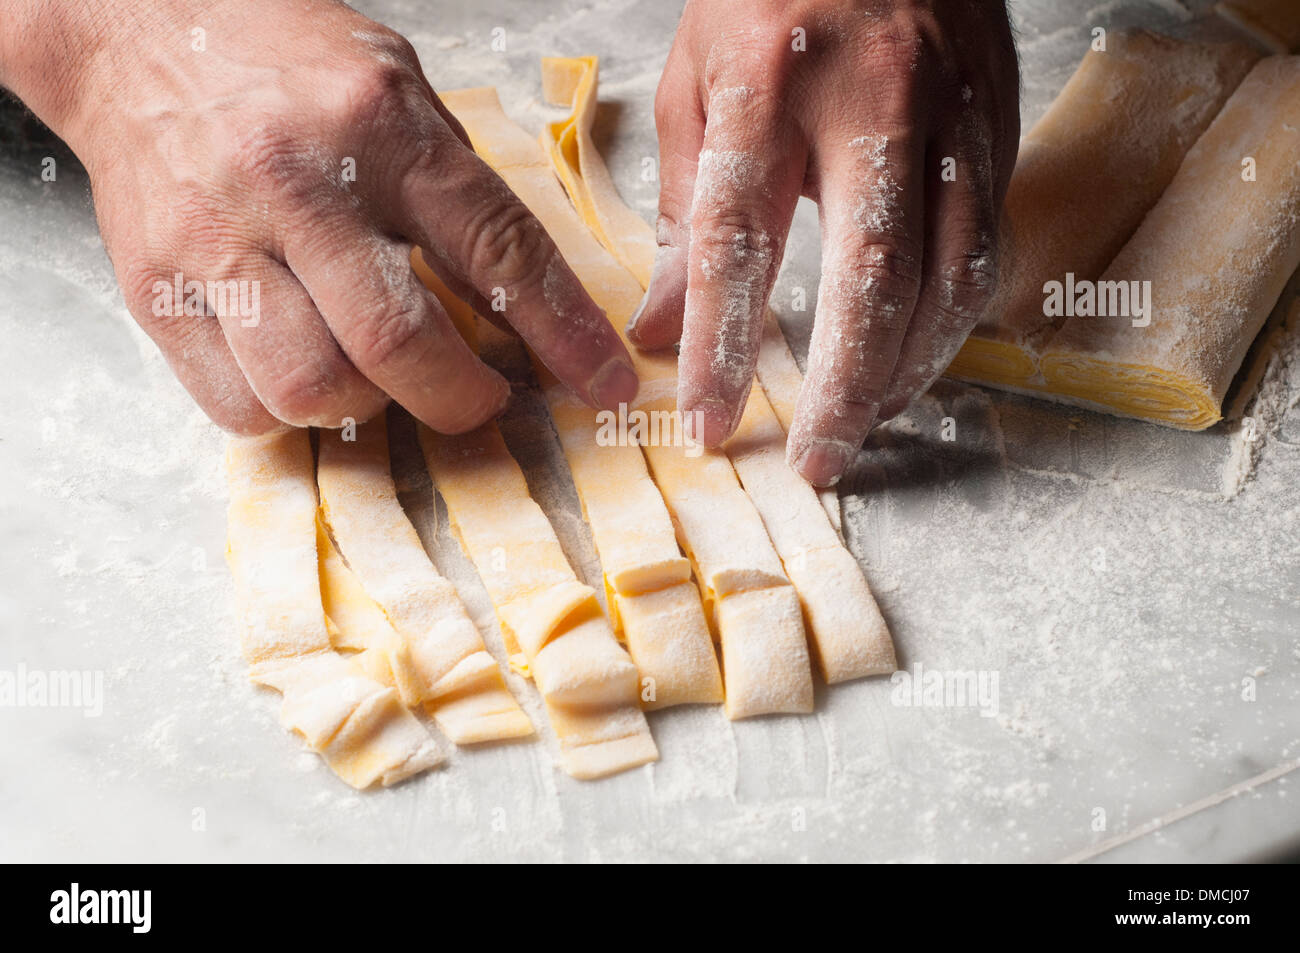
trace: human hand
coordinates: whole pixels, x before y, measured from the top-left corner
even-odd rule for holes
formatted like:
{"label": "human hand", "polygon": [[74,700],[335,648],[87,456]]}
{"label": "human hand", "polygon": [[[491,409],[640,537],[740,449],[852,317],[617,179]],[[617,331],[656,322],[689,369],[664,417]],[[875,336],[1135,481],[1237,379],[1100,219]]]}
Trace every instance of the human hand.
{"label": "human hand", "polygon": [[[93,5],[16,0],[17,27],[0,45],[0,78],[67,142],[89,171],[100,228],[130,312],[161,349],[183,384],[215,422],[236,433],[260,433],[290,425],[338,426],[346,417],[365,421],[393,398],[435,430],[463,432],[498,414],[509,397],[509,384],[477,358],[409,266],[411,242],[450,288],[486,315],[509,322],[557,375],[592,404],[609,408],[636,395],[636,378],[624,346],[538,222],[498,176],[471,151],[465,133],[433,93],[408,42],[393,32],[333,0],[106,2]],[[173,288],[200,282],[199,314],[178,314]]]}
{"label": "human hand", "polygon": [[873,426],[897,414],[942,373],[989,301],[996,279],[998,218],[1019,143],[1018,68],[1004,3],[992,0],[688,0],[659,88],[655,105],[661,157],[659,252],[647,297],[628,327],[636,345],[656,349],[681,339],[678,404],[686,419],[701,418],[703,442],[717,446],[735,430],[754,376],[763,319],[796,203],[801,193],[819,202],[822,238],[822,274],[808,366],[787,448],[788,460],[804,477],[819,485],[835,483]]}

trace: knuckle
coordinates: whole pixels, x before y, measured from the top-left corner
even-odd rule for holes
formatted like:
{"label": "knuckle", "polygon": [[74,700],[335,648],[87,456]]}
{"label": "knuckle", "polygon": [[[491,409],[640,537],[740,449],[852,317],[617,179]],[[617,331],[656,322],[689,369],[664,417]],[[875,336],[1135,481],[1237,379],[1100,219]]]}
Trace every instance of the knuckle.
{"label": "knuckle", "polygon": [[708,217],[696,223],[692,231],[693,240],[708,245],[741,249],[758,252],[769,249],[773,243],[772,237],[757,214],[752,210],[740,208],[724,208],[710,212]]}
{"label": "knuckle", "polygon": [[919,259],[891,244],[874,244],[859,249],[852,255],[834,264],[823,278],[823,293],[829,307],[844,320],[851,320],[856,325],[848,334],[852,340],[863,341],[868,337],[892,339],[902,335],[911,320],[921,286]]}
{"label": "knuckle", "polygon": [[[770,25],[758,26],[748,33],[711,47],[705,59],[703,73],[704,87],[711,91],[734,88],[755,92],[749,88],[753,77],[764,77],[769,91],[785,89],[796,61],[791,44],[791,35],[782,22],[779,26]],[[771,94],[760,94],[763,99],[772,99]]]}
{"label": "knuckle", "polygon": [[760,63],[754,67],[755,72],[746,75],[763,77],[762,86],[743,85],[753,79],[737,79],[735,85],[716,84],[709,92],[707,114],[713,122],[720,122],[725,130],[728,138],[746,145],[778,140],[786,134],[789,124],[790,103],[794,95],[792,82],[781,76],[772,76],[772,68]]}
{"label": "knuckle", "polygon": [[915,297],[921,282],[921,251],[910,238],[899,237],[891,240],[870,241],[859,247],[855,256],[860,272],[864,279],[883,293],[904,297]]}
{"label": "knuckle", "polygon": [[399,65],[407,69],[418,68],[418,56],[412,44],[400,33],[378,24],[374,24],[360,35],[353,34],[364,41],[366,46],[377,59]]}
{"label": "knuckle", "polygon": [[425,309],[421,300],[413,295],[409,299],[398,303],[384,302],[359,317],[352,341],[356,362],[361,367],[384,368],[408,354],[419,343],[425,328]]}
{"label": "knuckle", "polygon": [[540,280],[551,256],[551,243],[542,226],[523,204],[513,197],[492,200],[479,214],[471,229],[472,239],[465,258],[472,272],[505,284],[531,284]]}
{"label": "knuckle", "polygon": [[684,224],[670,211],[661,209],[658,214],[656,225],[656,242],[659,247],[674,247],[683,246],[689,243],[689,223]]}
{"label": "knuckle", "polygon": [[381,126],[392,120],[410,120],[415,112],[412,108],[414,101],[423,99],[423,87],[414,71],[399,60],[380,56],[357,65],[346,72],[336,106],[341,114],[338,118],[349,125],[365,127]]}
{"label": "knuckle", "polygon": [[340,404],[340,396],[337,384],[337,374],[315,362],[307,361],[298,363],[285,372],[277,375],[264,384],[259,395],[269,410],[279,419],[298,426],[319,424],[331,420]]}
{"label": "knuckle", "polygon": [[823,378],[818,381],[818,399],[815,421],[820,429],[836,431],[858,431],[872,418],[884,397],[885,375],[880,373],[846,372]]}
{"label": "knuckle", "polygon": [[286,126],[278,120],[268,119],[256,125],[234,132],[224,142],[215,158],[218,171],[226,179],[245,183],[257,194],[261,195],[293,188],[302,184],[304,178],[302,174],[309,160],[309,156],[302,142],[295,139]]}
{"label": "knuckle", "polygon": [[747,44],[754,60],[768,66],[778,66],[792,59],[791,33],[783,20],[774,24],[768,24],[756,30],[751,34]]}
{"label": "knuckle", "polygon": [[987,250],[973,250],[941,265],[935,292],[937,308],[944,319],[963,329],[981,316],[994,294],[999,280],[995,255]]}
{"label": "knuckle", "polygon": [[157,283],[167,281],[163,269],[146,260],[133,259],[125,262],[118,268],[118,281],[129,310],[136,312],[150,313],[150,305],[155,296]]}
{"label": "knuckle", "polygon": [[777,241],[754,211],[741,208],[726,208],[711,212],[707,218],[694,224],[691,233],[692,246],[701,253],[701,262],[707,278],[714,267],[726,271],[742,270],[755,276],[764,275],[779,261]]}
{"label": "knuckle", "polygon": [[892,365],[881,357],[872,356],[841,368],[826,381],[825,388],[826,397],[844,409],[859,413],[873,411],[883,400],[892,370]]}
{"label": "knuckle", "polygon": [[877,62],[883,62],[894,67],[917,70],[928,60],[936,64],[950,60],[947,49],[950,31],[944,29],[934,11],[925,9],[920,5],[911,5],[909,9],[901,9],[871,32],[866,47],[867,53]]}

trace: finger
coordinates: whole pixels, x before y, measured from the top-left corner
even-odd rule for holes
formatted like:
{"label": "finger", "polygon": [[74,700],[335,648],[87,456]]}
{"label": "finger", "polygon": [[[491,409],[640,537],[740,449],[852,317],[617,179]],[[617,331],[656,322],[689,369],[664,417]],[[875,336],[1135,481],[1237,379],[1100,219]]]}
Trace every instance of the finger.
{"label": "finger", "polygon": [[660,190],[656,231],[658,247],[647,292],[626,326],[628,336],[639,348],[658,349],[672,345],[681,337],[688,278],[688,257],[690,241],[690,213],[696,178],[698,157],[704,142],[706,119],[698,89],[687,63],[677,62],[683,56],[676,42],[663,72],[655,102],[655,119],[660,151]]}
{"label": "finger", "polygon": [[212,421],[229,432],[243,436],[259,435],[283,429],[287,426],[271,414],[253,392],[228,346],[220,325],[212,314],[184,314],[184,281],[182,277],[180,301],[176,293],[178,272],[173,268],[139,267],[120,273],[119,278],[128,309],[139,325],[157,345],[178,379]]}
{"label": "finger", "polygon": [[718,446],[734,432],[753,381],[766,305],[780,265],[785,240],[803,182],[806,158],[793,126],[782,120],[779,102],[746,86],[712,90],[703,148],[700,152],[691,212],[688,277],[679,365],[678,406],[688,421],[702,425],[694,436],[708,446]]}
{"label": "finger", "polygon": [[399,231],[445,259],[482,298],[505,304],[500,314],[514,327],[548,368],[593,406],[612,408],[635,398],[638,382],[626,349],[601,309],[591,299],[543,227],[496,173],[447,133],[448,141],[423,152],[405,176],[397,202]]}
{"label": "finger", "polygon": [[[469,304],[476,314],[487,319],[504,332],[516,336],[516,331],[491,307],[490,302],[479,293],[446,255],[439,249],[420,249],[420,259],[456,297]],[[419,80],[427,97],[444,123],[464,146],[473,152],[473,145],[467,132],[454,114],[445,106],[421,71],[417,71]]]}
{"label": "finger", "polygon": [[439,115],[457,138],[466,148],[473,149],[469,135],[457,118],[443,103],[421,72],[420,77],[435,108]]}
{"label": "finger", "polygon": [[[959,145],[939,139],[928,151],[927,162],[925,271],[917,307],[907,330],[878,420],[883,423],[901,412],[943,373],[986,309],[994,291],[997,278],[997,212],[994,203],[994,180],[991,159],[986,149],[987,136]],[[952,173],[945,178],[945,167]]]}
{"label": "finger", "polygon": [[482,363],[458,333],[437,299],[419,281],[410,264],[411,246],[379,235],[359,220],[341,216],[334,224],[318,229],[314,236],[300,236],[286,243],[286,259],[310,292],[328,326],[350,360],[367,377],[420,420],[441,433],[459,433],[469,430],[500,414],[509,399],[509,384],[497,373]]}
{"label": "finger", "polygon": [[263,254],[250,252],[222,265],[211,265],[204,270],[207,305],[216,314],[227,342],[255,395],[277,419],[295,426],[339,427],[346,418],[363,421],[377,414],[388,402],[385,394],[362,375],[342,351],[301,282],[281,263]]}
{"label": "finger", "polygon": [[838,479],[871,428],[890,381],[920,289],[922,262],[924,141],[914,127],[884,128],[825,147],[818,171],[823,235],[822,273],[806,378],[802,386],[787,447],[789,463],[815,485],[830,485]]}
{"label": "finger", "polygon": [[420,260],[442,283],[455,296],[470,306],[476,314],[490,321],[493,325],[514,338],[518,338],[518,333],[504,318],[488,299],[483,296],[439,249],[421,249],[419,251]]}

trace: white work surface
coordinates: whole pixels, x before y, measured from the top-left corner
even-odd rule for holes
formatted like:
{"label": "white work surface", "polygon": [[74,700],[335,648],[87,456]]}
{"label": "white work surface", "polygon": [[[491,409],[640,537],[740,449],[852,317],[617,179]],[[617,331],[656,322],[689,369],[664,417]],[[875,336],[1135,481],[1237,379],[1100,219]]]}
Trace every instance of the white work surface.
{"label": "white work surface", "polygon": [[[1054,860],[1107,848],[1101,860],[1259,859],[1293,848],[1300,833],[1300,799],[1284,769],[1300,757],[1300,556],[1300,328],[1268,359],[1253,441],[1233,419],[1201,434],[1185,434],[962,386],[942,385],[864,453],[842,489],[846,531],[890,623],[904,667],[998,673],[998,712],[894,705],[886,678],[819,689],[816,715],[730,723],[714,707],[652,713],[661,762],[602,782],[574,782],[554,766],[550,739],[457,753],[447,767],[391,790],[355,794],[277,723],[278,695],[249,685],[238,650],[224,550],[223,436],[198,412],[124,309],[94,226],[85,175],[68,154],[8,108],[0,132],[0,670],[103,672],[103,716],[65,709],[0,707],[0,860]],[[633,0],[479,1],[378,0],[357,6],[411,37],[436,88],[496,84],[508,111],[532,130],[558,113],[539,103],[539,56],[594,53],[603,56],[599,142],[629,203],[652,217],[657,186],[640,181],[641,157],[656,155],[650,102],[676,21],[677,5]],[[1180,14],[1181,2],[1023,2],[1014,4],[1024,64],[1026,128],[1074,69],[1092,25],[1142,24],[1184,34],[1222,29]],[[505,429],[582,573],[592,572],[580,521],[549,430],[538,428],[525,400]],[[499,644],[485,595],[440,520],[419,462],[404,456],[397,474],[405,502],[494,646]],[[801,207],[775,303],[801,356],[812,313],[790,313],[791,287],[817,287],[816,208]],[[59,158],[57,182],[40,181],[40,159]],[[531,685],[510,677],[543,725]],[[956,418],[957,441],[939,440],[942,417]],[[493,28],[506,29],[507,52],[489,50]],[[1189,257],[1214,236],[1189,236]]]}

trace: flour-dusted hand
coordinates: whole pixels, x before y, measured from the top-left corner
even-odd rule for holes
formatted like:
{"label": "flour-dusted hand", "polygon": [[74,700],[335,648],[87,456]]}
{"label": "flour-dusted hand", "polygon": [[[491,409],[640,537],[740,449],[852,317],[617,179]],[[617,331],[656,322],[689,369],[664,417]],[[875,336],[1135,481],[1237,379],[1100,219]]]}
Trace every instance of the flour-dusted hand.
{"label": "flour-dusted hand", "polygon": [[658,237],[660,248],[647,298],[628,328],[634,343],[654,349],[681,340],[679,407],[702,420],[702,440],[716,446],[734,431],[754,377],[763,318],[797,200],[803,194],[819,202],[822,222],[822,276],[807,373],[789,440],[788,457],[799,473],[819,485],[836,481],[872,427],[901,411],[942,372],[988,303],[996,280],[998,214],[1015,158],[1019,132],[1017,63],[1004,3],[993,0],[688,0],[655,100],[662,175]]}
{"label": "flour-dusted hand", "polygon": [[391,397],[437,431],[462,432],[496,415],[509,399],[508,382],[477,359],[409,266],[411,244],[418,244],[444,282],[483,313],[511,324],[561,379],[594,405],[612,407],[635,396],[636,380],[626,350],[533,215],[475,153],[424,77],[413,49],[402,37],[332,0],[238,0],[216,5],[198,0],[56,4],[17,0],[0,39],[0,79],[71,145],[89,172],[102,234],[129,308],[208,415],[233,432],[258,434],[287,424],[332,426],[372,417]]}

